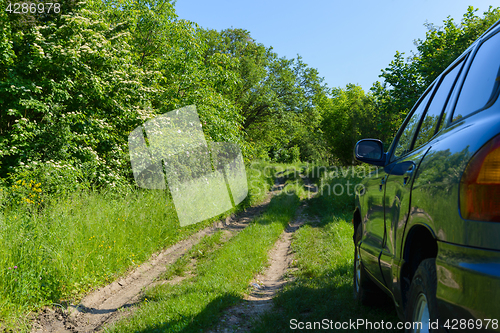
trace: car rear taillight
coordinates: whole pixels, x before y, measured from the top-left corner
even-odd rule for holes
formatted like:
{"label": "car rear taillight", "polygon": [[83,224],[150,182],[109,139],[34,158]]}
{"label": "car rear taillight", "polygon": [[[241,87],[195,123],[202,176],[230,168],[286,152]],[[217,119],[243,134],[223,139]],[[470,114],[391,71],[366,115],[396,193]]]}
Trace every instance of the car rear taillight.
{"label": "car rear taillight", "polygon": [[462,217],[466,219],[485,221],[493,221],[500,222],[500,135],[482,147],[471,159],[462,177],[460,185],[460,208]]}

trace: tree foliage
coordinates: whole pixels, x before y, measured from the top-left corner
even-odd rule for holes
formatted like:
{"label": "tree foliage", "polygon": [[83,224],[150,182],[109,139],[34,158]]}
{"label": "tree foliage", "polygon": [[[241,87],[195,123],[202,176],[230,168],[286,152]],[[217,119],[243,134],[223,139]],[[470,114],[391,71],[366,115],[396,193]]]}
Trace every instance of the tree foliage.
{"label": "tree foliage", "polygon": [[458,25],[450,16],[443,23],[443,27],[428,23],[424,24],[428,29],[425,39],[417,39],[414,43],[417,51],[405,60],[403,53],[397,52],[388,67],[383,70],[380,76],[384,82],[376,82],[371,89],[381,113],[385,115],[384,128],[393,135],[407,114],[423,92],[439,75],[444,70],[479,37],[490,26],[500,18],[500,8],[490,7],[481,17],[476,15],[477,10],[470,6]]}
{"label": "tree foliage", "polygon": [[329,107],[325,113],[323,123],[323,128],[324,132],[330,134],[325,137],[331,149],[331,153],[343,164],[348,165],[353,163],[353,147],[358,140],[368,137],[377,137],[377,126],[379,120],[373,99],[372,94],[366,94],[361,87],[350,84],[344,89],[337,88],[332,90],[332,97],[329,102]]}
{"label": "tree foliage", "polygon": [[0,99],[2,103],[0,117],[0,152],[3,174],[19,167],[42,161],[59,160],[87,166],[92,176],[98,170],[103,182],[119,178],[118,174],[124,169],[119,166],[125,161],[123,151],[127,130],[138,123],[138,110],[144,107],[152,92],[145,89],[141,84],[147,77],[146,73],[132,63],[130,35],[122,33],[100,18],[96,12],[83,9],[76,14],[61,15],[58,19],[24,29],[8,29],[10,17],[4,18],[7,33],[2,36],[7,47],[2,53],[9,55],[1,65]]}
{"label": "tree foliage", "polygon": [[4,11],[0,15],[0,177],[36,169],[41,164],[52,163],[60,168],[78,168],[81,178],[93,185],[126,183],[132,179],[127,150],[127,137],[132,130],[149,119],[187,105],[196,105],[206,137],[210,140],[235,142],[241,146],[246,159],[263,158],[285,162],[301,160],[352,163],[352,146],[362,137],[376,137],[386,141],[391,139],[401,122],[425,88],[454,59],[492,23],[500,17],[499,9],[490,9],[480,18],[471,6],[459,25],[449,17],[441,28],[428,23],[426,39],[414,41],[418,50],[408,58],[398,52],[368,94],[356,85],[348,85],[344,88],[329,89],[316,69],[309,67],[299,55],[294,59],[284,58],[252,38],[249,31],[231,28],[220,31],[200,28],[196,23],[177,18],[173,0],[91,0],[84,2],[67,0],[58,15],[11,15]]}
{"label": "tree foliage", "polygon": [[236,142],[241,146],[247,159],[276,157],[286,160],[318,157],[321,150],[303,139],[319,131],[321,111],[316,101],[328,93],[317,71],[307,66],[300,57],[291,60],[283,58],[252,39],[249,32],[241,29],[227,29],[219,32],[200,28],[198,24],[177,18],[172,1],[167,0],[90,0],[85,3],[71,1],[65,2],[59,15],[37,16],[0,14],[0,148],[0,176],[37,168],[40,163],[62,162],[66,168],[79,168],[84,178],[94,184],[115,184],[132,180],[127,151],[127,136],[134,128],[157,115],[188,105],[196,105],[206,137],[210,140]]}

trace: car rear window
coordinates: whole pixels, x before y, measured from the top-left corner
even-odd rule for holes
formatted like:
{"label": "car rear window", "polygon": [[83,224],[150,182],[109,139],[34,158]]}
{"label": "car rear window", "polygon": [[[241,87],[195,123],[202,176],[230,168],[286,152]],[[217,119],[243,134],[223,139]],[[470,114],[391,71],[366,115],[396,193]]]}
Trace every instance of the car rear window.
{"label": "car rear window", "polygon": [[[441,129],[443,124],[445,116],[440,117],[448,100],[448,98],[457,78],[464,61],[462,60],[452,69],[445,74],[429,106],[424,119],[422,123],[414,145],[415,148],[420,147],[431,139],[437,131]],[[444,119],[440,121],[439,129],[437,126],[440,119]]]}
{"label": "car rear window", "polygon": [[493,104],[497,98],[499,92],[500,82],[500,33],[497,34],[486,40],[479,48],[474,58],[463,85],[457,102],[453,116],[453,121],[458,120],[474,112],[487,108]]}

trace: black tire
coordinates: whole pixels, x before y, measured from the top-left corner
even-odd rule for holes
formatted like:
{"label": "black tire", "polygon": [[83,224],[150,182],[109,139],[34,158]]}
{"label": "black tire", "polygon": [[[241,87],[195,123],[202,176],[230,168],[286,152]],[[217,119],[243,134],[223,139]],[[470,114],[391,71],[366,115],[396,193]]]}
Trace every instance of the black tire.
{"label": "black tire", "polygon": [[385,295],[368,276],[359,255],[358,244],[362,236],[362,224],[360,223],[357,228],[354,238],[355,251],[354,255],[353,276],[353,287],[354,297],[357,302],[363,305],[374,305],[385,301]]}
{"label": "black tire", "polygon": [[[416,271],[411,283],[408,295],[408,300],[405,311],[405,318],[408,323],[412,323],[412,328],[407,328],[406,332],[410,333],[417,332],[441,332],[440,327],[434,327],[432,323],[436,324],[438,319],[436,293],[437,281],[435,258],[423,260]],[[414,323],[422,322],[422,326],[420,329],[413,324]],[[432,325],[429,327],[429,322]]]}

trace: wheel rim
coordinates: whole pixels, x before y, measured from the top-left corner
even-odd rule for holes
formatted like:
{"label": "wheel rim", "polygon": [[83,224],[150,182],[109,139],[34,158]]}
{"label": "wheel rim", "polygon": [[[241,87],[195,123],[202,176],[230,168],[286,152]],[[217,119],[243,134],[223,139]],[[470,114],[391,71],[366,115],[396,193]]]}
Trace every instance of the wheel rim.
{"label": "wheel rim", "polygon": [[356,256],[355,265],[356,275],[355,284],[356,292],[360,293],[359,292],[359,282],[361,275],[361,267],[359,251],[356,251]]}
{"label": "wheel rim", "polygon": [[429,325],[430,321],[430,317],[427,299],[424,293],[420,293],[418,297],[414,312],[413,321],[412,325],[416,326],[415,323],[421,323],[421,327],[412,327],[412,332],[421,333],[430,332]]}

